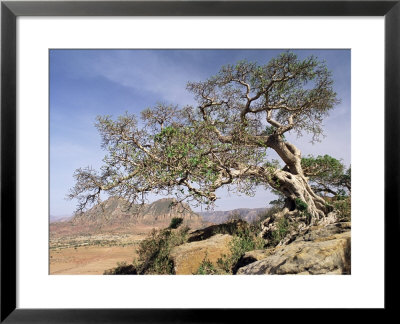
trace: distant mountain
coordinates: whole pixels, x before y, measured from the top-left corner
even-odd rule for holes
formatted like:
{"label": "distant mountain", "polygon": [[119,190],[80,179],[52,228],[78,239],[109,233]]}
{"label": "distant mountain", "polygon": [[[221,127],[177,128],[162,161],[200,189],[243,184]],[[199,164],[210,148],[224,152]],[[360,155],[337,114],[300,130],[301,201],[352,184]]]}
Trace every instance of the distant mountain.
{"label": "distant mountain", "polygon": [[161,199],[149,204],[131,204],[122,198],[116,197],[110,197],[110,198],[95,206],[85,212],[77,214],[71,218],[67,217],[58,217],[50,216],[50,232],[51,236],[59,236],[82,235],[97,233],[132,233],[136,232],[141,233],[147,232],[154,228],[164,228],[169,226],[172,218],[177,217],[183,218],[183,224],[195,230],[213,224],[219,224],[225,222],[236,215],[247,222],[251,222],[255,220],[259,213],[265,212],[268,208],[258,208],[254,209],[244,208],[227,211],[199,212],[199,213],[192,211],[189,205],[185,203],[177,203],[177,201],[171,198],[167,198]]}
{"label": "distant mountain", "polygon": [[50,215],[50,223],[59,222],[66,222],[72,219],[74,217],[71,215]]}
{"label": "distant mountain", "polygon": [[202,217],[192,211],[189,205],[182,203],[177,203],[176,199],[168,198],[161,199],[149,204],[141,204],[143,205],[131,204],[122,198],[116,197],[112,197],[100,204],[93,207],[86,212],[75,215],[71,222],[76,225],[94,225],[92,224],[100,225],[123,224],[129,225],[134,224],[168,226],[172,218],[177,217],[183,218],[183,224],[192,227],[197,227],[202,225]]}
{"label": "distant mountain", "polygon": [[219,224],[223,223],[234,217],[236,217],[246,221],[250,223],[256,220],[260,214],[265,213],[269,208],[256,208],[252,209],[248,208],[241,208],[228,211],[218,211],[198,212],[198,214],[202,216],[204,221]]}

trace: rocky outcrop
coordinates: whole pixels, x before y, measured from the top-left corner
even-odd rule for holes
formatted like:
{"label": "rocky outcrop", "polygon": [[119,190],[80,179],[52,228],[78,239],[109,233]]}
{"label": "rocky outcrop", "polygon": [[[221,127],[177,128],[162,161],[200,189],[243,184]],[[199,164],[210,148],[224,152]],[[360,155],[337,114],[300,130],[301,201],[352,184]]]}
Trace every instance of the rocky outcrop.
{"label": "rocky outcrop", "polygon": [[268,255],[264,258],[259,252],[252,251],[247,253],[239,262],[245,263],[251,261],[251,258],[258,260],[238,269],[236,274],[341,274],[350,274],[351,268],[351,244],[350,223],[338,223],[325,226],[311,228],[308,232],[300,236],[289,245],[276,247],[265,251]]}
{"label": "rocky outcrop", "polygon": [[133,224],[139,224],[154,225],[160,227],[164,227],[168,226],[172,218],[177,217],[183,218],[183,224],[193,228],[198,228],[203,226],[202,217],[198,215],[191,210],[189,205],[183,203],[179,203],[175,200],[170,198],[166,198],[158,200],[150,204],[132,204],[120,197],[110,197],[109,199],[95,206],[86,212],[78,214],[72,219],[72,224],[92,224],[105,225],[118,223],[126,225]]}
{"label": "rocky outcrop", "polygon": [[73,217],[72,222],[74,224],[78,224],[82,223],[86,224],[91,223],[102,224],[114,222],[129,222],[133,220],[133,215],[138,214],[139,206],[134,205],[130,205],[127,201],[122,198],[114,197],[110,197],[110,198],[94,206],[87,211],[82,213],[78,213]]}
{"label": "rocky outcrop", "polygon": [[221,224],[213,225],[197,230],[193,231],[189,233],[188,242],[193,242],[198,241],[205,240],[217,234],[227,234],[232,235],[237,232],[244,229],[249,225],[245,221],[241,220],[236,220]]}
{"label": "rocky outcrop", "polygon": [[217,234],[205,240],[188,243],[173,248],[170,254],[170,257],[174,264],[175,274],[195,274],[203,260],[206,259],[210,261],[214,264],[216,264],[217,260],[225,254],[229,254],[229,243],[232,237],[231,235],[225,234]]}
{"label": "rocky outcrop", "polygon": [[172,218],[177,217],[183,218],[183,225],[193,225],[194,222],[198,224],[202,222],[202,218],[198,215],[192,211],[189,205],[184,203],[178,203],[175,199],[165,198],[156,201],[148,205],[144,205],[135,216],[136,220],[145,223],[149,224],[160,223],[164,223],[169,224]]}
{"label": "rocky outcrop", "polygon": [[273,253],[274,249],[268,249],[266,250],[255,250],[246,252],[239,260],[235,266],[233,268],[233,274],[236,274],[238,270],[239,269],[247,265],[257,261],[265,259]]}

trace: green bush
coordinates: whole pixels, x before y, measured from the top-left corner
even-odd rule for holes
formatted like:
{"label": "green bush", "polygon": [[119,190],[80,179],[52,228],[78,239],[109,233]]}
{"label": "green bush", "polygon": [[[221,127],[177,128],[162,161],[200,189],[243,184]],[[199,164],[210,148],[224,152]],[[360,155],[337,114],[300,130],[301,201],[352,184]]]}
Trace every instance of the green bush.
{"label": "green bush", "polygon": [[220,269],[227,273],[231,274],[236,264],[243,255],[247,252],[253,250],[260,249],[264,248],[265,242],[262,238],[258,237],[254,231],[248,227],[234,235],[230,243],[230,255],[225,255],[217,260],[217,264]]}
{"label": "green bush", "polygon": [[126,275],[137,274],[137,271],[133,264],[128,265],[126,262],[120,262],[122,263],[117,263],[117,267],[109,270],[105,270],[104,275]]}
{"label": "green bush", "polygon": [[296,198],[295,200],[295,204],[297,209],[302,212],[302,211],[306,211],[308,207],[307,203],[300,199],[301,198]]}
{"label": "green bush", "polygon": [[137,248],[138,258],[134,260],[132,264],[128,265],[124,264],[119,264],[116,268],[106,271],[105,274],[174,274],[174,265],[169,255],[173,247],[186,243],[189,229],[188,227],[184,227],[178,230],[174,230],[167,228],[159,231],[154,229],[153,230],[148,237],[139,243]]}
{"label": "green bush", "polygon": [[332,205],[337,212],[339,222],[340,221],[351,221],[351,197],[347,197],[339,200],[333,201]]}
{"label": "green bush", "polygon": [[194,274],[201,275],[212,275],[219,274],[219,272],[217,268],[214,265],[207,257],[207,255],[206,255],[200,265],[196,273]]}
{"label": "green bush", "polygon": [[157,231],[153,230],[149,237],[139,243],[138,251],[139,257],[137,261],[139,274],[174,274],[174,266],[172,261],[169,256],[170,252],[173,247],[186,243],[187,239],[187,234],[189,229],[186,227],[176,231],[168,229]]}
{"label": "green bush", "polygon": [[178,217],[174,217],[173,219],[172,217],[169,227],[171,229],[175,229],[179,227],[182,223],[183,222],[183,218]]}
{"label": "green bush", "polygon": [[269,246],[274,246],[278,245],[281,240],[289,233],[290,229],[289,222],[284,216],[277,221],[276,226],[276,230],[272,231],[271,236],[269,239]]}

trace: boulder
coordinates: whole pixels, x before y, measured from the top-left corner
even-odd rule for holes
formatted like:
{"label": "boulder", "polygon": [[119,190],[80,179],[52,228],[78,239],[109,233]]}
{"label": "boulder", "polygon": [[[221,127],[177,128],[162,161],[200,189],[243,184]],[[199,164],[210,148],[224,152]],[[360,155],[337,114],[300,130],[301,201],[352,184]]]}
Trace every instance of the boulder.
{"label": "boulder", "polygon": [[219,258],[220,258],[225,254],[229,254],[229,243],[232,237],[231,235],[225,234],[217,234],[207,239],[184,244],[176,247],[171,250],[170,255],[171,260],[174,262],[174,269],[176,274],[195,274],[203,260],[206,258],[210,261],[215,264]]}
{"label": "boulder", "polygon": [[317,226],[313,227],[310,229],[305,233],[297,238],[295,241],[312,241],[325,240],[326,238],[336,234],[347,232],[351,230],[351,223],[349,222],[338,222],[340,223],[331,224],[324,226]]}
{"label": "boulder", "polygon": [[188,238],[188,242],[193,242],[198,241],[205,240],[217,234],[227,234],[232,235],[240,230],[243,230],[248,227],[248,223],[242,220],[234,220],[229,222],[215,225],[212,225],[205,228],[190,232]]}
{"label": "boulder", "polygon": [[267,249],[265,250],[254,250],[246,252],[238,261],[234,267],[233,270],[233,274],[236,274],[239,268],[243,267],[251,263],[261,260],[265,259],[273,253],[274,249]]}
{"label": "boulder", "polygon": [[304,235],[298,238],[289,245],[276,247],[267,252],[271,254],[263,259],[251,263],[238,269],[237,274],[350,274],[351,262],[351,236],[350,231],[346,231],[336,234],[331,234],[336,231],[340,232],[344,229],[340,226],[334,226],[329,224],[330,228],[322,228]]}

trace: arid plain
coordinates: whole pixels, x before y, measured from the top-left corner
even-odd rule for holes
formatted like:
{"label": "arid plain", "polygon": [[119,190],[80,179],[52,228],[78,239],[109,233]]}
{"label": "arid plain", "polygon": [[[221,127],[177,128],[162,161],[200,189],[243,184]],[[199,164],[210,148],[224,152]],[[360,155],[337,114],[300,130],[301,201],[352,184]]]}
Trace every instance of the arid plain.
{"label": "arid plain", "polygon": [[[131,229],[134,234],[115,233],[111,234],[84,234],[73,236],[59,236],[54,228],[51,234],[49,252],[49,274],[60,274],[67,275],[71,274],[80,275],[84,274],[93,275],[102,275],[106,269],[110,269],[120,264],[127,263],[131,263],[135,257],[137,244],[142,240],[151,229],[150,227]],[[59,231],[62,227],[70,226],[70,224],[64,224],[58,227]]]}

